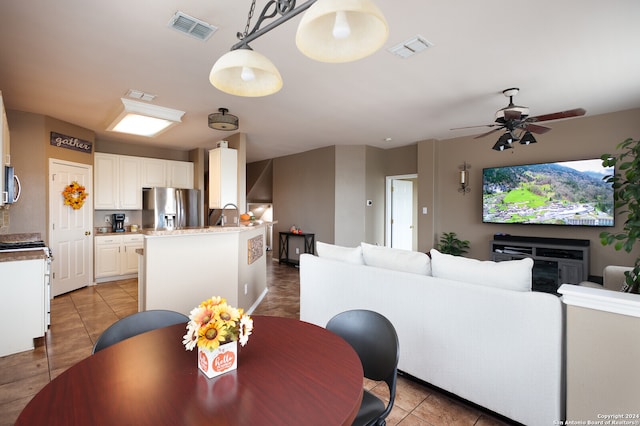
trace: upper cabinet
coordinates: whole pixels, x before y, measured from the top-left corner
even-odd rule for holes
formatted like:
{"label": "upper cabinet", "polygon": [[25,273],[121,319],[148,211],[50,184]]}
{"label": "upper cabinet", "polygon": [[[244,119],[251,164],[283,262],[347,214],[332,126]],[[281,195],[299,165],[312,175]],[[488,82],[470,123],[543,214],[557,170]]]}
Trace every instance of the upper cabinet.
{"label": "upper cabinet", "polygon": [[209,209],[219,209],[230,203],[238,205],[238,178],[237,151],[234,149],[221,147],[209,151]]}
{"label": "upper cabinet", "polygon": [[142,158],[142,188],[167,187],[167,160],[148,158]]}
{"label": "upper cabinet", "polygon": [[188,162],[119,155],[114,154],[94,153],[94,209],[99,210],[112,210],[116,209],[129,210],[142,210],[142,188],[149,187],[174,187],[192,189],[194,185],[194,163]]}
{"label": "upper cabinet", "polygon": [[163,187],[170,187],[192,189],[194,186],[194,175],[193,177],[194,168],[193,163],[189,162],[146,158],[142,158],[142,188]]}
{"label": "upper cabinet", "polygon": [[172,161],[168,160],[168,181],[167,186],[170,187],[190,189],[193,189],[194,185],[194,164],[190,162],[176,161]]}
{"label": "upper cabinet", "polygon": [[141,163],[141,159],[137,157],[125,156],[111,154],[95,153],[94,158],[94,184],[95,188],[94,203],[94,208],[98,210],[103,209],[109,210],[114,209],[137,210],[142,209]]}

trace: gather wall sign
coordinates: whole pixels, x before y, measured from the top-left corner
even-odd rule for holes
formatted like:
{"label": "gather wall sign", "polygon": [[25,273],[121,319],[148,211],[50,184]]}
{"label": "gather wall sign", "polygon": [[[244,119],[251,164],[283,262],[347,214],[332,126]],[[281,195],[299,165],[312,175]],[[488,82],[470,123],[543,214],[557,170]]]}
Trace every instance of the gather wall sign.
{"label": "gather wall sign", "polygon": [[92,150],[92,142],[91,142],[65,135],[55,132],[50,132],[50,145],[64,148],[82,152],[91,154]]}

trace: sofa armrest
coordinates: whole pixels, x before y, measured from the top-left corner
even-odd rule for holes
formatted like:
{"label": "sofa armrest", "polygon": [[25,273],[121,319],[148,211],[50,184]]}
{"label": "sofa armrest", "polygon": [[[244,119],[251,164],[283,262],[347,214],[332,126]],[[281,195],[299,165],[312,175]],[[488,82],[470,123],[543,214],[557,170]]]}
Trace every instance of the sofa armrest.
{"label": "sofa armrest", "polygon": [[620,291],[625,281],[625,277],[624,273],[633,269],[632,267],[609,265],[604,268],[603,273],[603,284],[605,289],[610,290],[616,291]]}

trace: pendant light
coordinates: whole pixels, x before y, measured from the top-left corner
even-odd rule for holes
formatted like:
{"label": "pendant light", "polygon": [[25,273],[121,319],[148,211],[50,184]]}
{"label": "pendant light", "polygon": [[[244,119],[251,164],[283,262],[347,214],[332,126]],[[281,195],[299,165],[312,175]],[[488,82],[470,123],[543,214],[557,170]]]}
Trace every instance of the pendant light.
{"label": "pendant light", "polygon": [[212,85],[222,91],[233,95],[249,97],[259,97],[269,95],[278,92],[283,84],[281,76],[274,64],[265,56],[253,50],[248,46],[230,51],[218,59],[211,70],[209,79]]}
{"label": "pendant light", "polygon": [[371,0],[318,0],[307,11],[300,22],[296,36],[296,45],[301,52],[312,59],[324,62],[337,63],[354,61],[365,57],[377,51],[386,41],[389,31],[386,20],[377,6]]}
{"label": "pendant light", "polygon": [[[306,12],[300,22],[296,36],[296,45],[307,56],[318,61],[338,63],[358,60],[373,53],[383,45],[388,36],[388,25],[380,10],[371,0],[309,0],[297,7],[295,1],[269,1],[259,17],[253,29],[249,30],[251,19],[255,11],[256,0],[252,0],[245,30],[237,34],[240,41],[231,47],[231,51],[219,58],[210,72],[210,81],[213,86],[226,93],[240,96],[255,97],[264,96],[275,93],[280,90],[283,84],[281,76],[274,64],[268,58],[250,49],[249,43],[301,13]],[[259,28],[264,20],[273,18],[277,13],[281,16],[263,28]],[[275,10],[268,9],[275,5]]]}

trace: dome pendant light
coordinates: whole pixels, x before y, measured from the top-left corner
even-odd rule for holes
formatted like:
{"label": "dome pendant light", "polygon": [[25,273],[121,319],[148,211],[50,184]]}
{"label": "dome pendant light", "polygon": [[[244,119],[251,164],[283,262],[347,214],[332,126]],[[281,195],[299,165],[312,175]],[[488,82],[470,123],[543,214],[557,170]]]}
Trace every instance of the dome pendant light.
{"label": "dome pendant light", "polygon": [[[370,0],[309,0],[296,7],[296,1],[287,0],[269,1],[251,30],[251,19],[255,13],[256,0],[252,0],[244,32],[238,32],[237,36],[240,41],[231,47],[231,51],[220,57],[211,70],[209,79],[212,85],[223,92],[238,96],[255,97],[270,95],[279,91],[284,83],[275,65],[267,58],[251,49],[249,43],[303,12],[305,13],[298,27],[296,38],[296,44],[301,52],[312,59],[324,62],[337,63],[353,61],[363,58],[377,51],[386,41],[389,31],[387,22],[379,8]],[[265,20],[274,18],[277,14],[282,16],[260,28]],[[269,8],[275,4],[275,12]]]}
{"label": "dome pendant light", "polygon": [[269,95],[278,92],[283,84],[282,77],[273,63],[265,56],[247,47],[233,50],[220,57],[213,67],[210,74],[210,81],[213,86],[226,93],[239,96],[252,97],[259,97]]}
{"label": "dome pendant light", "polygon": [[230,131],[237,130],[239,122],[238,117],[234,115],[228,114],[228,108],[218,108],[219,113],[213,113],[208,116],[208,124],[210,128],[217,130]]}
{"label": "dome pendant light", "polygon": [[370,0],[317,0],[302,17],[296,35],[296,45],[301,52],[312,59],[323,62],[336,63],[355,61],[370,55],[379,49],[386,42],[389,32],[388,25],[385,18],[379,8]]}

